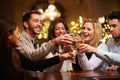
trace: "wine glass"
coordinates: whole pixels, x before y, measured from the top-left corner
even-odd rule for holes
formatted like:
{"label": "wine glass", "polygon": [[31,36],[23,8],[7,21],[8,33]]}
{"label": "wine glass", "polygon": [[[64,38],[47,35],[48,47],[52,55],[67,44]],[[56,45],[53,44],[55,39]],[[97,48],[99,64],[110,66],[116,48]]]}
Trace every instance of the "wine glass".
{"label": "wine glass", "polygon": [[84,40],[82,39],[77,39],[76,42],[76,50],[79,49],[79,45],[84,43]]}
{"label": "wine glass", "polygon": [[[78,34],[75,32],[70,32],[69,34],[72,36],[73,40],[71,47],[72,46],[71,52],[75,55],[73,56],[76,56],[77,52],[76,48],[76,44],[77,38],[76,38]],[[74,59],[72,62],[75,63],[76,63]]]}

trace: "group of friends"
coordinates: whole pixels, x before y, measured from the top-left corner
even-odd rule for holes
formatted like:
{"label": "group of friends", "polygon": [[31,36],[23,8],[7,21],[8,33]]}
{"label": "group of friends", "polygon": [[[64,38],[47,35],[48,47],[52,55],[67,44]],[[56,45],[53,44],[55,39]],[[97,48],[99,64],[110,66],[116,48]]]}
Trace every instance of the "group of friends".
{"label": "group of friends", "polygon": [[[57,18],[51,22],[48,31],[48,40],[40,45],[37,39],[36,35],[40,35],[39,34],[42,29],[43,25],[42,14],[38,11],[34,10],[32,11],[25,12],[22,18],[23,31],[20,35],[16,22],[7,20],[0,20],[0,72],[0,79],[3,80],[22,80],[27,79],[25,75],[29,75],[34,77],[40,72],[50,72],[59,71],[63,72],[78,70],[111,70],[113,71],[118,69],[120,65],[119,53],[120,45],[120,11],[113,11],[107,15],[107,17],[109,21],[110,30],[112,37],[111,37],[105,42],[101,42],[102,36],[102,27],[100,23],[91,19],[86,19],[83,23],[81,30],[81,35],[80,37],[79,35],[75,36],[76,41],[77,39],[81,39],[85,42],[82,44],[80,44],[76,47],[80,47],[78,49],[74,49],[73,44],[73,37],[68,33],[69,31],[68,27],[66,23],[63,19],[59,18]],[[79,69],[75,69],[75,65],[79,66],[77,68]]]}

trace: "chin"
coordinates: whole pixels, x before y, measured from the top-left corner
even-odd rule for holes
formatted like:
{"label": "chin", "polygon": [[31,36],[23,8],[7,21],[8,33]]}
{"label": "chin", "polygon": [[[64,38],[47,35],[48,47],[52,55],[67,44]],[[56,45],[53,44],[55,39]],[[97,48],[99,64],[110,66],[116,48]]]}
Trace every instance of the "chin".
{"label": "chin", "polygon": [[33,32],[37,35],[40,34],[40,31],[35,31]]}
{"label": "chin", "polygon": [[89,40],[88,39],[84,39],[85,44],[86,43],[89,43]]}
{"label": "chin", "polygon": [[82,40],[87,41],[89,40],[84,38],[84,39]]}
{"label": "chin", "polygon": [[18,47],[20,45],[16,45],[13,47]]}
{"label": "chin", "polygon": [[17,43],[13,46],[18,47],[20,45]]}

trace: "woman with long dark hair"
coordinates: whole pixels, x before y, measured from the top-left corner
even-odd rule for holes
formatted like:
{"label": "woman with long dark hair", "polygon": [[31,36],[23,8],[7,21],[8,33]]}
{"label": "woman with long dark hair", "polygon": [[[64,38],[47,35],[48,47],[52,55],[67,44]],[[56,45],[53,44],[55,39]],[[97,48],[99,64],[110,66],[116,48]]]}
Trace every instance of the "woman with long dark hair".
{"label": "woman with long dark hair", "polygon": [[19,79],[21,80],[22,78],[17,72],[15,69],[11,59],[11,49],[14,47],[18,46],[18,42],[19,36],[17,24],[15,22],[2,20],[0,22],[0,80],[19,80]]}
{"label": "woman with long dark hair", "polygon": [[[12,51],[13,48],[19,46],[19,39],[20,37],[17,25],[16,23],[12,21],[3,20],[1,21],[0,22],[0,80],[24,80],[23,76],[22,75],[24,74],[20,74],[16,69],[14,66],[16,66],[13,63],[14,60],[11,58],[13,54]],[[15,54],[19,55],[20,65],[22,69],[20,70],[24,69],[36,71],[38,70],[43,71],[44,68],[49,67],[53,65],[57,64],[61,61],[68,59],[72,59],[73,55],[69,53],[64,54],[59,56],[57,56],[47,59],[42,60],[42,59],[37,60],[33,61],[21,54],[17,53]],[[21,72],[25,72],[23,71],[25,70],[21,71]]]}

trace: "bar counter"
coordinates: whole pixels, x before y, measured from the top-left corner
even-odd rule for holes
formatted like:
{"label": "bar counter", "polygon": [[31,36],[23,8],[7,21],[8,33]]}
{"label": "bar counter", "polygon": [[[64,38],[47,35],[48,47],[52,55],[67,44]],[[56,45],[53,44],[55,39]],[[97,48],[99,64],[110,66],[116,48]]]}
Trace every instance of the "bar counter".
{"label": "bar counter", "polygon": [[27,80],[120,80],[120,73],[116,71],[112,72],[102,71],[74,71],[70,72],[39,72],[39,75],[38,73],[36,77],[32,77],[28,76],[27,78],[30,78]]}

